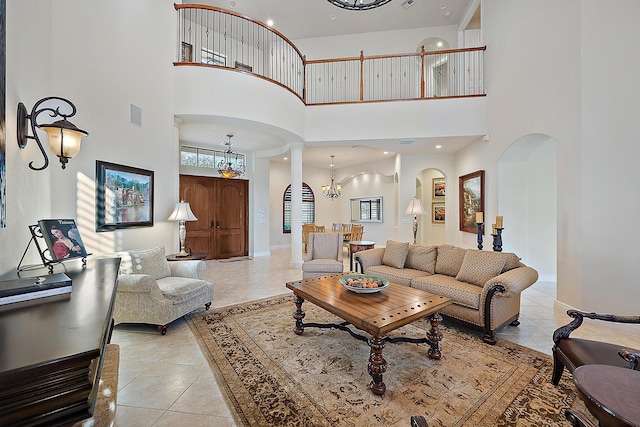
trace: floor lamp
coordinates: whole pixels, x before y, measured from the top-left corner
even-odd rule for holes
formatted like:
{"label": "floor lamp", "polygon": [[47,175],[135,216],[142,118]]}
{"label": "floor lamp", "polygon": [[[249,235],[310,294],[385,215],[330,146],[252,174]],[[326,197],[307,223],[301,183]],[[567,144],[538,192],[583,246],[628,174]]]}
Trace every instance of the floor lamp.
{"label": "floor lamp", "polygon": [[416,240],[418,227],[418,221],[417,216],[427,215],[427,213],[424,209],[421,200],[415,197],[411,199],[405,212],[405,214],[413,215],[413,243],[416,244]]}
{"label": "floor lamp", "polygon": [[180,251],[177,255],[179,257],[184,257],[190,254],[185,250],[186,230],[186,221],[196,221],[197,219],[191,210],[189,203],[183,200],[177,204],[174,210],[168,219],[170,221],[179,221],[179,227]]}

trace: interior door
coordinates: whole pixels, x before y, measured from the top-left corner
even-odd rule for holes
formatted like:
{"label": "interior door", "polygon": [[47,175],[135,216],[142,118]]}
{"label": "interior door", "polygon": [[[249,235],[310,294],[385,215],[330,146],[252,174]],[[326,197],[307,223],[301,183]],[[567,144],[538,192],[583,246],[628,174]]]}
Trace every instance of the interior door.
{"label": "interior door", "polygon": [[186,223],[187,234],[186,238],[189,249],[193,252],[204,252],[208,254],[207,259],[222,259],[248,255],[248,181],[199,176],[180,175],[180,193],[183,199],[190,203],[191,208],[198,220]]}

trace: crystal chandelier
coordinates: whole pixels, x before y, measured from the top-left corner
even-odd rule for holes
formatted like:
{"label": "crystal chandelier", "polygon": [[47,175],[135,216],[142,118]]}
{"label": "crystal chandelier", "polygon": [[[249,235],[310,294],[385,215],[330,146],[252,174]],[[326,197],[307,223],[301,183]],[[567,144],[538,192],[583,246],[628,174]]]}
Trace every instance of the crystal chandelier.
{"label": "crystal chandelier", "polygon": [[327,0],[332,4],[338,7],[349,10],[368,10],[376,8],[388,3],[392,0]]}
{"label": "crystal chandelier", "polygon": [[245,169],[244,158],[231,148],[232,146],[231,139],[234,134],[227,134],[228,140],[222,144],[227,147],[223,154],[224,158],[217,165],[217,170],[222,177],[230,179],[241,176],[245,173]]}
{"label": "crystal chandelier", "polygon": [[323,195],[333,201],[338,198],[341,194],[342,188],[341,184],[335,184],[334,179],[334,155],[331,155],[331,171],[330,184],[322,186]]}

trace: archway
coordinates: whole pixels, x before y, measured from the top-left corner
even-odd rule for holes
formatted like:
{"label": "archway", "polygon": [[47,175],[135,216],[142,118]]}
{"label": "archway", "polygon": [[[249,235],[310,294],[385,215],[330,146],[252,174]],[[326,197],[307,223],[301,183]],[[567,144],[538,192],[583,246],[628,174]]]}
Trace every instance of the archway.
{"label": "archway", "polygon": [[[433,245],[446,244],[445,219],[440,218],[440,214],[444,214],[444,206],[446,197],[446,178],[442,171],[434,168],[428,168],[419,172],[416,178],[416,188],[415,197],[421,200],[427,215],[420,217],[417,238],[417,244]],[[438,208],[438,213],[437,218],[434,214],[434,208]],[[438,190],[434,192],[434,185],[438,185]],[[441,184],[443,179],[445,182],[444,188]]]}
{"label": "archway", "polygon": [[519,138],[511,144],[498,161],[498,211],[504,218],[505,230],[503,234],[504,250],[518,254],[524,263],[535,267],[542,281],[557,282],[557,143],[552,137],[542,134],[531,134]]}

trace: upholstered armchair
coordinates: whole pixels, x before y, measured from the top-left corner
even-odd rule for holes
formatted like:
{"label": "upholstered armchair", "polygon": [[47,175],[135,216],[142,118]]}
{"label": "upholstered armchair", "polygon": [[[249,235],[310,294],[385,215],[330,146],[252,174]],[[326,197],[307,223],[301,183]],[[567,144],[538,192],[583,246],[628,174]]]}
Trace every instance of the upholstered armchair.
{"label": "upholstered armchair", "polygon": [[640,324],[640,316],[621,316],[583,312],[576,310],[570,310],[566,313],[575,319],[568,324],[557,329],[553,335],[554,345],[552,349],[554,365],[552,383],[557,386],[565,367],[572,373],[579,366],[590,364],[600,364],[624,367],[640,371],[640,350],[624,348],[620,345],[610,343],[570,337],[572,332],[582,325],[584,318],[611,322]]}
{"label": "upholstered armchair", "polygon": [[163,246],[147,250],[138,250],[120,253],[122,258],[113,317],[115,323],[142,323],[158,325],[162,334],[166,334],[168,324],[201,306],[209,309],[213,297],[214,285],[203,279],[205,263],[199,260],[177,261],[167,262]]}
{"label": "upholstered armchair", "polygon": [[334,232],[332,233],[309,233],[309,247],[304,260],[302,268],[303,272],[303,279],[319,277],[332,274],[342,273],[344,268],[343,259],[342,234]]}

